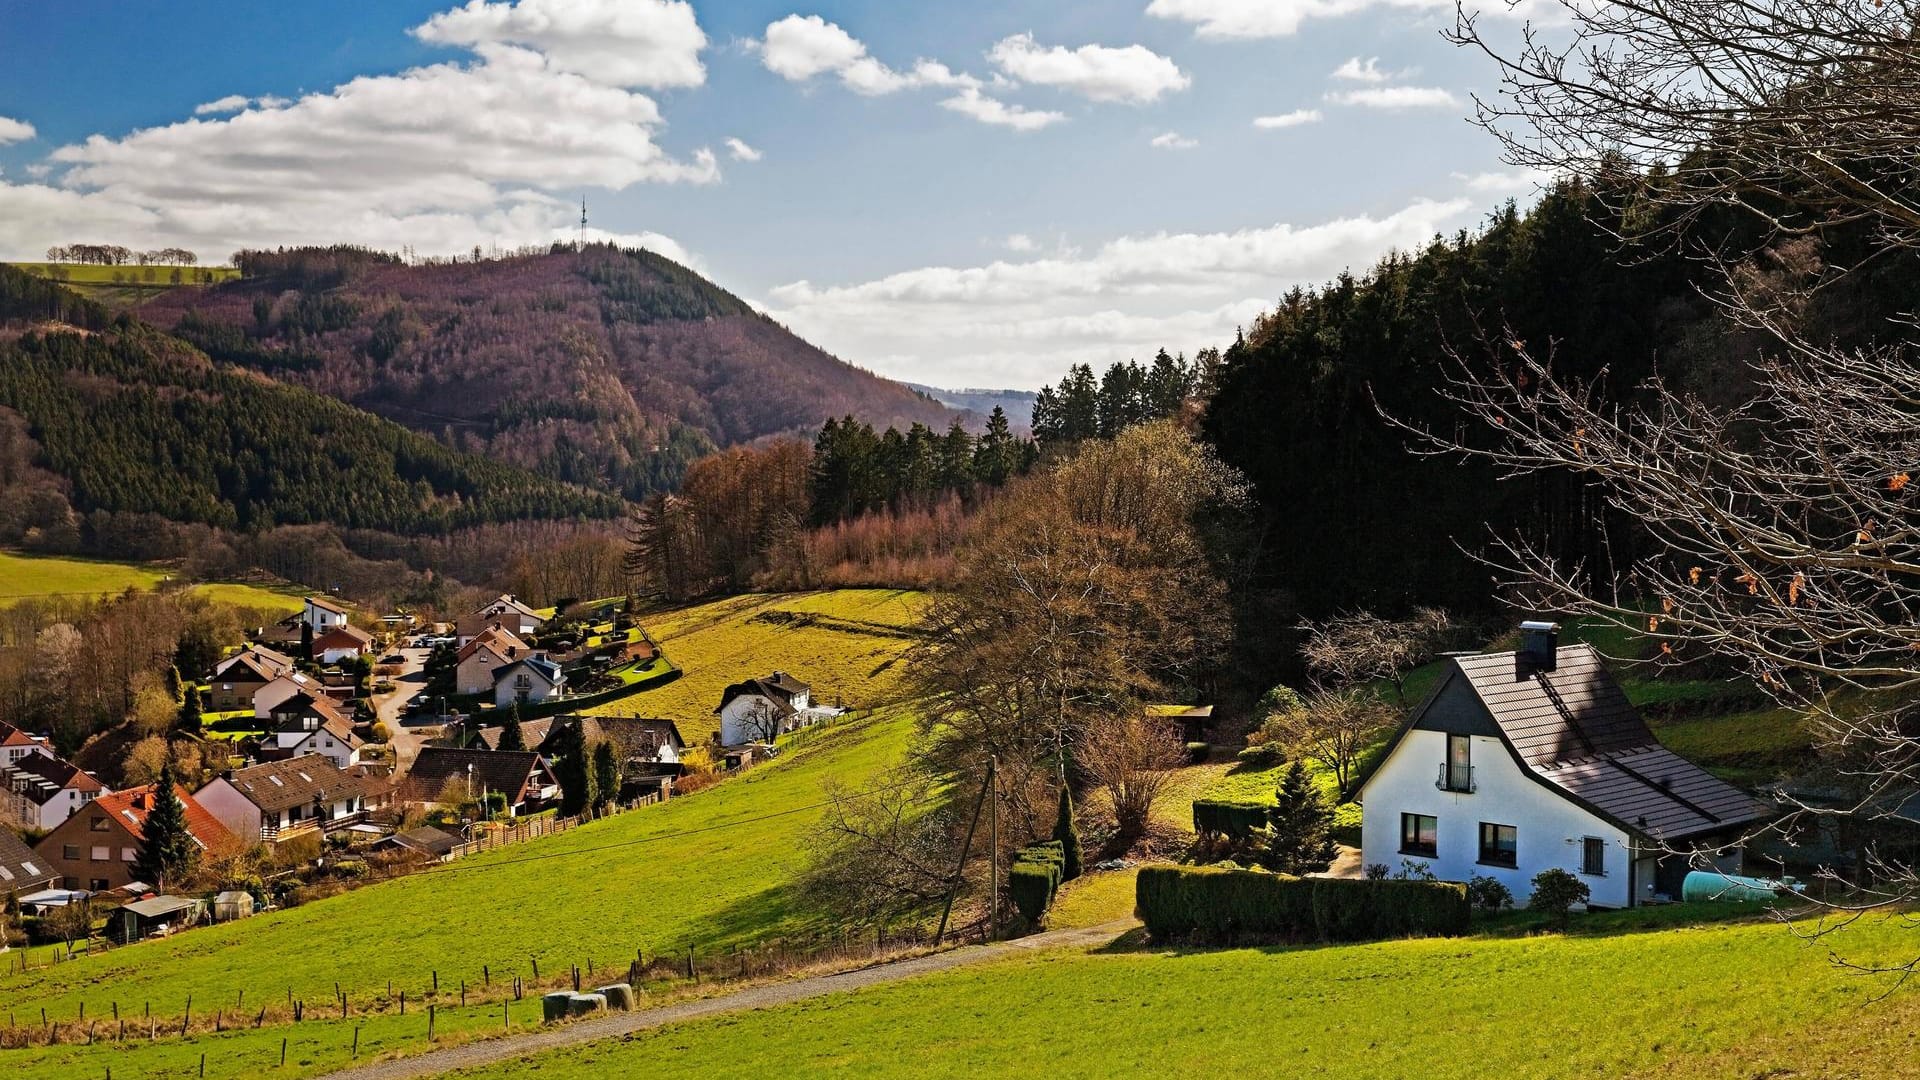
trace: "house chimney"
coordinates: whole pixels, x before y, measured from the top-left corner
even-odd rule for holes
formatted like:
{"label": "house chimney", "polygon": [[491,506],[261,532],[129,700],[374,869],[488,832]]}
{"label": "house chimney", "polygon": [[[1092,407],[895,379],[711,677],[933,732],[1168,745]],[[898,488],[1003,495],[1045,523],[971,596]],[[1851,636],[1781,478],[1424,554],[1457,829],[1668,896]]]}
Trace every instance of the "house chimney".
{"label": "house chimney", "polygon": [[1560,627],[1557,623],[1542,621],[1528,621],[1520,623],[1521,643],[1515,654],[1515,681],[1522,681],[1538,673],[1555,671],[1557,664],[1557,640]]}

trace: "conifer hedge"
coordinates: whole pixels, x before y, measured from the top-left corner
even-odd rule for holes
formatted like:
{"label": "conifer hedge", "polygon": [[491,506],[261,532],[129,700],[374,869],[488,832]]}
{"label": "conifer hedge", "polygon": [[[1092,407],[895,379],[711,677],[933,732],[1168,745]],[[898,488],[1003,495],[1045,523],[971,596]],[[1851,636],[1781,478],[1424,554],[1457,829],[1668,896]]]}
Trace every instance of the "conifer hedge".
{"label": "conifer hedge", "polygon": [[1010,870],[1008,882],[1009,893],[1016,908],[1030,925],[1038,925],[1044,916],[1063,878],[1065,855],[1061,841],[1050,841],[1022,849],[1016,856]]}
{"label": "conifer hedge", "polygon": [[1204,799],[1193,801],[1193,815],[1195,830],[1202,835],[1219,834],[1235,838],[1245,838],[1255,830],[1266,826],[1271,804],[1254,802]]}
{"label": "conifer hedge", "polygon": [[1137,912],[1156,941],[1183,940],[1226,943],[1241,939],[1277,939],[1291,941],[1360,941],[1412,936],[1448,936],[1467,932],[1470,915],[1465,884],[1449,882],[1305,878],[1255,871],[1210,867],[1149,866],[1139,870],[1136,888]]}

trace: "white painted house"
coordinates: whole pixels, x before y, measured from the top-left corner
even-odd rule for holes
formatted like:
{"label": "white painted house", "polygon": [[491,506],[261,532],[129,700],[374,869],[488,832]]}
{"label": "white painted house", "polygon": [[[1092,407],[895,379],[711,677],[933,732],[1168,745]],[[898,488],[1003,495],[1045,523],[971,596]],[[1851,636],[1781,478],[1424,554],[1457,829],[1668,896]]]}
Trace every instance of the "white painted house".
{"label": "white painted house", "polygon": [[[1550,867],[1564,868],[1589,886],[1593,907],[1624,908],[1657,897],[1677,898],[1693,851],[1730,843],[1769,814],[1767,806],[1661,746],[1591,645],[1558,646],[1555,624],[1526,622],[1519,651],[1453,657],[1436,690],[1408,717],[1381,764],[1361,788],[1363,862],[1399,869],[1403,860],[1423,865],[1442,880],[1465,881],[1480,874],[1502,881],[1522,905],[1530,898],[1532,877]],[[1738,848],[1711,859],[1725,873],[1741,872]]]}
{"label": "white painted house", "polygon": [[312,628],[314,636],[318,638],[329,630],[347,625],[348,611],[340,604],[322,597],[306,596],[304,600],[300,619]]}
{"label": "white painted house", "polygon": [[495,705],[503,710],[514,704],[536,704],[564,696],[566,692],[566,678],[560,666],[541,654],[521,658],[496,670],[494,674]]}
{"label": "white painted house", "polygon": [[830,707],[817,707],[812,703],[810,686],[777,669],[771,676],[752,679],[726,687],[716,713],[720,719],[719,741],[726,746],[773,741],[776,737],[839,715],[842,710]]}

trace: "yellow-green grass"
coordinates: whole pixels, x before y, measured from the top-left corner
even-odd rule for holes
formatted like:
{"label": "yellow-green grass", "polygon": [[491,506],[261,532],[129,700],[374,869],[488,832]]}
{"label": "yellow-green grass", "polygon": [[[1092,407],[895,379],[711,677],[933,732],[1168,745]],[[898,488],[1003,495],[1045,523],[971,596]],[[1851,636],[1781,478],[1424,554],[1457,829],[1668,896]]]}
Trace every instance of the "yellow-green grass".
{"label": "yellow-green grass", "polygon": [[727,685],[780,669],[811,685],[815,703],[829,705],[841,700],[850,708],[865,709],[896,704],[902,696],[903,653],[914,643],[913,629],[922,617],[926,601],[923,594],[898,590],[860,589],[794,594],[755,594],[648,614],[640,619],[668,658],[683,671],[681,678],[589,711],[607,714],[641,714],[674,720],[688,743],[705,742],[718,727],[714,712]]}
{"label": "yellow-green grass", "polygon": [[[0,550],[0,608],[29,599],[48,599],[54,597],[99,597],[116,595],[130,588],[152,590],[168,577],[170,573],[163,567],[85,558],[33,555]],[[237,583],[211,583],[192,586],[197,592],[217,601],[242,607],[289,612],[299,610],[301,593],[293,587],[273,588]]]}
{"label": "yellow-green grass", "polygon": [[1135,882],[1139,868],[1131,867],[1123,870],[1103,871],[1087,868],[1081,877],[1063,884],[1046,916],[1046,929],[1061,929],[1094,926],[1130,917],[1135,907]]}
{"label": "yellow-green grass", "polygon": [[[1470,1080],[1492,1077],[1887,1077],[1920,1075],[1920,995],[1906,989],[1874,1002],[1890,983],[1846,976],[1778,925],[1765,921],[1632,932],[1625,927],[1566,936],[1412,940],[1353,946],[1195,951],[1059,950],[776,1008],[710,1019],[454,1074],[471,1080],[535,1076],[556,1080],[598,1080],[635,1075],[716,1078],[775,1075],[1109,1077],[1118,1075],[1381,1077]],[[1855,954],[1895,960],[1911,955],[1912,933],[1883,923],[1847,931],[1841,945]]]}
{"label": "yellow-green grass", "polygon": [[[34,276],[54,277],[64,282],[87,285],[118,285],[156,288],[173,286],[172,272],[177,269],[181,271],[182,284],[196,285],[204,283],[205,276],[210,274],[214,283],[237,279],[240,273],[233,267],[191,267],[123,265],[119,266],[67,263],[18,262],[9,264]],[[146,280],[150,272],[153,280]]]}
{"label": "yellow-green grass", "polygon": [[[590,961],[619,968],[636,953],[678,955],[690,946],[704,953],[776,937],[805,937],[818,918],[792,895],[794,877],[808,864],[804,836],[819,817],[829,779],[858,788],[904,757],[912,722],[900,715],[835,729],[777,760],[699,794],[588,824],[555,837],[470,857],[442,868],[254,918],[81,958],[73,963],[0,976],[0,1011],[37,1017],[42,1006],[55,1018],[108,1016],[114,1007],[178,1017],[191,993],[197,1014],[245,995],[245,1001],[331,1001],[336,980],[355,1003],[384,995],[389,981],[418,1000],[437,970],[443,993],[463,980],[478,985],[485,964],[497,985],[514,974],[526,975],[535,956],[547,975]],[[62,1067],[48,1075],[99,1076],[110,1059],[106,1047],[69,1046],[41,1052]]]}

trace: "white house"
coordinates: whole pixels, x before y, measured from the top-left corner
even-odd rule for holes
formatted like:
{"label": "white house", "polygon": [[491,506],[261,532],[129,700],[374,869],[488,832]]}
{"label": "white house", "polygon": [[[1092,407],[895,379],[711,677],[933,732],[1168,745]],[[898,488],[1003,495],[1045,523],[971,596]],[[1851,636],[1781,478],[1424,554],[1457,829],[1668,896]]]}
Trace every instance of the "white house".
{"label": "white house", "polygon": [[243,841],[257,838],[271,841],[316,830],[331,831],[361,819],[362,812],[391,801],[392,780],[374,774],[367,765],[344,770],[320,755],[306,755],[283,761],[268,762],[222,775],[194,793],[196,801]]}
{"label": "white house", "polygon": [[269,717],[275,728],[270,738],[275,758],[293,758],[311,754],[325,757],[341,770],[360,762],[364,741],[354,733],[352,720],[329,698],[315,690],[297,694],[276,706]]}
{"label": "white house", "polygon": [[254,714],[257,719],[267,719],[282,704],[300,694],[321,692],[319,683],[306,675],[296,672],[291,672],[263,685],[253,694],[252,703]]}
{"label": "white house", "polygon": [[495,705],[503,709],[515,703],[534,704],[563,696],[566,691],[566,678],[560,666],[543,656],[536,655],[523,658],[500,668],[494,674]]}
{"label": "white house", "polygon": [[0,820],[23,828],[47,830],[58,826],[98,797],[110,791],[99,780],[73,764],[49,754],[27,753],[0,768]]}
{"label": "white house", "polygon": [[496,687],[495,672],[515,661],[538,653],[510,631],[497,627],[490,627],[463,645],[458,651],[455,679],[457,693],[465,695],[489,693]]}
{"label": "white house", "polygon": [[1554,623],[1525,623],[1519,651],[1453,657],[1438,686],[1399,730],[1384,760],[1361,788],[1363,862],[1398,869],[1404,859],[1423,865],[1443,880],[1461,881],[1483,874],[1505,883],[1519,904],[1531,897],[1533,876],[1550,867],[1564,868],[1589,886],[1592,907],[1627,907],[1658,896],[1677,899],[1693,850],[1727,873],[1741,872],[1738,848],[1710,857],[1705,850],[1730,843],[1769,814],[1767,806],[1662,747],[1590,645],[1559,647]]}
{"label": "white house", "polygon": [[314,636],[318,638],[329,630],[347,625],[348,613],[344,607],[337,603],[322,597],[306,596],[303,602],[303,608],[300,619],[312,628]]}
{"label": "white house", "polygon": [[0,722],[0,765],[13,765],[28,755],[55,756],[45,739],[31,735],[13,725]]}
{"label": "white house", "polygon": [[530,607],[514,598],[510,593],[502,595],[457,620],[456,626],[459,643],[463,645],[490,627],[499,626],[522,638],[535,634],[546,621]]}
{"label": "white house", "polygon": [[724,688],[721,704],[715,710],[721,721],[718,736],[722,745],[735,746],[751,742],[770,742],[778,736],[838,715],[841,709],[815,707],[812,703],[810,686],[777,669],[771,676],[747,680]]}

